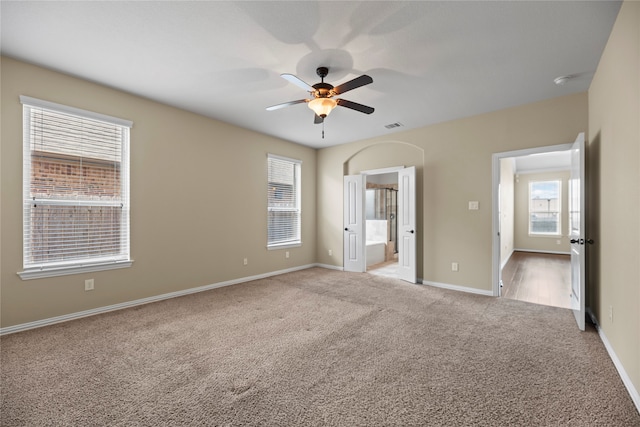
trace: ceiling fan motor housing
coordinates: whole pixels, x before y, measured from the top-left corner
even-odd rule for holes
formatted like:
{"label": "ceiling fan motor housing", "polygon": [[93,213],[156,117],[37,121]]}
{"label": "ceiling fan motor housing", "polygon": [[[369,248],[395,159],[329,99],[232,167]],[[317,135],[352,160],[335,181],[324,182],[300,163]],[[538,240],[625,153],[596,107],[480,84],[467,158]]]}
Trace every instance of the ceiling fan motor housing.
{"label": "ceiling fan motor housing", "polygon": [[333,96],[332,90],[334,89],[334,86],[330,84],[322,82],[323,83],[318,83],[312,86],[315,90],[315,96],[321,98],[329,98]]}
{"label": "ceiling fan motor housing", "polygon": [[329,69],[326,67],[318,67],[316,71],[317,75],[323,79],[328,75]]}
{"label": "ceiling fan motor housing", "polygon": [[317,98],[330,98],[336,94],[331,91],[335,88],[332,84],[324,83],[324,79],[328,74],[329,69],[326,67],[318,67],[316,71],[317,75],[321,78],[322,81],[312,86],[315,90],[314,96]]}

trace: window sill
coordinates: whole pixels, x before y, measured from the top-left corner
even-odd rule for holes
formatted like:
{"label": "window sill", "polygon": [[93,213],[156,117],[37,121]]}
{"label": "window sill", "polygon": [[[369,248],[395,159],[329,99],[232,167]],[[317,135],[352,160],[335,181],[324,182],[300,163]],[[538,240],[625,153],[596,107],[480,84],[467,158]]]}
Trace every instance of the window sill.
{"label": "window sill", "polygon": [[100,271],[127,268],[133,264],[133,260],[129,260],[125,261],[117,261],[105,263],[91,263],[76,265],[53,267],[41,267],[29,268],[17,273],[21,278],[23,280],[29,280],[43,278],[60,276]]}
{"label": "window sill", "polygon": [[295,242],[297,243],[288,243],[284,244],[274,245],[267,246],[267,249],[270,250],[286,249],[287,248],[301,247],[303,243],[299,242]]}

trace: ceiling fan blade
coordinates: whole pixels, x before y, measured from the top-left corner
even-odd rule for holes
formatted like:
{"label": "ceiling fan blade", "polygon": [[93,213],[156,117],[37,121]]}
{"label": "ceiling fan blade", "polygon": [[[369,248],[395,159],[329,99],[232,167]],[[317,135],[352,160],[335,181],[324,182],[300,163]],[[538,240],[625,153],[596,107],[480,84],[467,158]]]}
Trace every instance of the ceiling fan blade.
{"label": "ceiling fan blade", "polygon": [[353,89],[369,84],[373,82],[373,80],[370,76],[366,75],[361,76],[354,79],[344,83],[334,88],[333,91],[336,94],[341,94]]}
{"label": "ceiling fan blade", "polygon": [[297,100],[279,104],[267,107],[266,110],[271,111],[283,108],[289,106],[297,104],[309,102],[309,100],[307,99],[300,99],[302,100]]}
{"label": "ceiling fan blade", "polygon": [[338,105],[358,111],[366,114],[370,114],[374,112],[374,108],[343,99],[336,99]]}
{"label": "ceiling fan blade", "polygon": [[284,73],[286,74],[281,74],[281,77],[294,84],[309,92],[314,92],[315,90],[312,86],[303,81],[296,76],[292,74],[290,74]]}
{"label": "ceiling fan blade", "polygon": [[323,117],[319,116],[316,114],[314,118],[314,124],[319,124],[323,123],[324,119]]}

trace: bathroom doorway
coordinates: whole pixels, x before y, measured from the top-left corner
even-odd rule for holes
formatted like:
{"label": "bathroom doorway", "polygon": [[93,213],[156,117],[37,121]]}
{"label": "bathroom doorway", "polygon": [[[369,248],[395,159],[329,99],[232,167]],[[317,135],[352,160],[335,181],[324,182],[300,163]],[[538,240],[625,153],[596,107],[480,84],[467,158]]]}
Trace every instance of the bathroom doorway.
{"label": "bathroom doorway", "polygon": [[[416,168],[411,166],[389,168],[372,171],[363,171],[358,175],[344,175],[344,240],[344,271],[355,272],[380,271],[377,267],[384,262],[397,265],[397,276],[392,276],[411,283],[417,283],[417,269],[416,192]],[[395,204],[386,208],[385,224],[374,224],[366,219],[366,191],[368,182],[380,185],[376,187],[386,186],[392,189],[396,186],[397,192],[389,192],[389,198],[385,197],[384,203]],[[384,174],[393,174],[388,177],[373,177]],[[369,254],[367,254],[367,240],[369,240]],[[391,219],[391,214],[397,209],[397,213]],[[397,244],[391,242],[392,237],[397,240]],[[378,253],[371,254],[372,249]],[[375,195],[369,197],[375,200]],[[389,183],[388,179],[394,179]]]}
{"label": "bathroom doorway", "polygon": [[366,253],[366,269],[370,274],[398,278],[398,172],[390,172],[389,173],[367,174],[365,195],[365,217]]}

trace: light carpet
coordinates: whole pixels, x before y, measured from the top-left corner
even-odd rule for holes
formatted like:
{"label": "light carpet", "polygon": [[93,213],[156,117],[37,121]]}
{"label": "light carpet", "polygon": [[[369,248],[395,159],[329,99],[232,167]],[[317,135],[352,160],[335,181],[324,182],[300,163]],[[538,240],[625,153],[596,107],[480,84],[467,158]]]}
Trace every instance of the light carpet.
{"label": "light carpet", "polygon": [[314,268],[1,337],[1,426],[466,426],[640,426],[640,417],[594,328],[580,333],[569,310],[416,285],[382,277]]}

